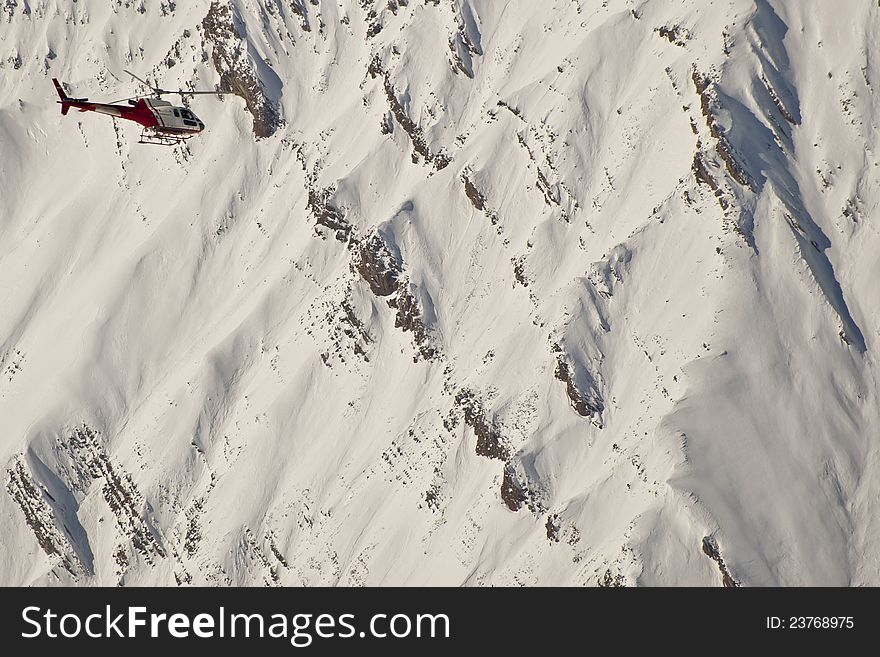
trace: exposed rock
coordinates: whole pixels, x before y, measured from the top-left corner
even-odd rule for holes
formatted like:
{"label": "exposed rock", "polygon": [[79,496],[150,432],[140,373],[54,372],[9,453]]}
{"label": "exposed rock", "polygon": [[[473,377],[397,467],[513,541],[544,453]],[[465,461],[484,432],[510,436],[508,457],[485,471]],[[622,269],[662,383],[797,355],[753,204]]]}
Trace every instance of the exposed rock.
{"label": "exposed rock", "polygon": [[245,527],[243,539],[242,550],[247,558],[256,565],[258,572],[262,573],[263,577],[263,584],[267,586],[277,586],[281,584],[280,578],[277,568],[270,563],[265,552],[257,540],[253,532],[249,527]]}
{"label": "exposed rock", "polygon": [[529,281],[525,271],[525,256],[521,256],[517,258],[511,258],[511,262],[513,267],[514,278],[515,282],[527,288],[529,285]]}
{"label": "exposed rock", "polygon": [[426,161],[433,164],[436,170],[441,170],[449,164],[451,160],[444,152],[432,152],[429,147],[422,132],[412,119],[408,116],[405,109],[398,99],[389,75],[382,67],[380,59],[377,55],[371,62],[368,71],[371,77],[381,76],[383,79],[384,89],[391,113],[398,123],[409,136],[414,148],[413,160],[417,161],[417,155],[422,157]]}
{"label": "exposed rock", "polygon": [[502,435],[491,419],[487,418],[487,414],[479,395],[471,389],[462,389],[455,395],[455,403],[463,411],[465,423],[473,430],[477,440],[475,450],[477,455],[505,461],[509,458],[509,452]]}
{"label": "exposed rock", "polygon": [[332,230],[335,237],[339,242],[347,243],[352,235],[352,226],[346,221],[344,212],[332,203],[331,198],[335,192],[335,188],[318,188],[314,186],[314,181],[310,179],[308,185],[307,194],[307,208],[315,219],[316,224]]}
{"label": "exposed rock", "polygon": [[[517,142],[523,148],[534,165],[536,172],[536,187],[541,192],[548,207],[558,208],[560,218],[569,224],[570,220],[568,212],[563,206],[563,199],[560,189],[567,191],[564,186],[559,183],[552,183],[542,169],[541,164],[532,149],[528,144],[522,134],[517,134]],[[554,169],[545,153],[542,161],[551,169],[551,177]],[[519,117],[523,118],[520,114],[508,105],[498,102]]]}
{"label": "exposed rock", "polygon": [[[168,556],[160,538],[145,515],[146,501],[137,489],[131,476],[113,463],[100,441],[97,432],[86,425],[80,425],[64,435],[58,436],[54,449],[59,459],[55,475],[60,484],[67,487],[71,495],[76,497],[88,495],[95,483],[100,484],[100,491],[115,519],[117,529],[122,538],[128,540],[134,552],[140,554],[149,565]],[[27,500],[28,509],[22,506],[28,521],[46,552],[64,554],[65,567],[73,573],[74,563],[79,561],[70,542],[61,531],[52,527],[55,523],[51,508],[39,494],[34,484],[29,482],[20,460],[18,466],[11,472],[10,493],[14,488],[19,498]],[[86,568],[80,563],[78,567],[81,571]],[[50,550],[48,540],[53,544]],[[70,549],[62,549],[66,544]]]}
{"label": "exposed rock", "polygon": [[466,195],[475,209],[481,212],[485,210],[485,200],[483,196],[471,180],[463,173],[462,178]]}
{"label": "exposed rock", "polygon": [[722,557],[720,550],[713,536],[705,536],[702,542],[702,550],[704,554],[714,561],[717,565],[721,574],[723,586],[727,588],[737,588],[741,585],[733,578]]}
{"label": "exposed rock", "polygon": [[601,398],[595,390],[581,390],[576,383],[572,369],[566,360],[564,354],[560,353],[557,357],[557,365],[555,371],[555,377],[566,385],[566,391],[572,407],[580,416],[592,418],[596,416],[600,416],[604,409],[604,404]]}
{"label": "exposed rock", "polygon": [[117,571],[117,575],[121,575],[126,571],[130,564],[129,558],[124,545],[121,544],[116,546],[113,553],[113,559],[118,569]]}
{"label": "exposed rock", "polygon": [[[376,36],[382,31],[383,27],[380,16],[377,11],[376,4],[373,0],[359,0],[360,7],[365,13],[365,21],[367,24],[366,39],[368,40]],[[391,13],[396,13],[397,5],[393,10],[389,4],[389,9],[392,9]]]}
{"label": "exposed rock", "polygon": [[231,8],[225,1],[214,0],[201,25],[204,38],[212,46],[212,60],[215,68],[220,76],[220,88],[230,90],[245,101],[248,110],[253,116],[253,129],[255,136],[259,138],[271,136],[281,123],[278,108],[265,94],[248,57],[246,43],[236,32],[233,22]]}
{"label": "exposed rock", "polygon": [[687,30],[677,25],[672,26],[663,26],[654,30],[662,37],[665,38],[673,44],[684,47],[689,37]]}
{"label": "exposed rock", "polygon": [[373,232],[370,236],[361,241],[352,266],[369,285],[372,292],[378,297],[388,297],[388,306],[396,310],[395,327],[411,333],[419,355],[427,361],[438,355],[436,347],[432,344],[429,331],[424,319],[424,312],[418,300],[414,287],[407,278],[403,276],[403,265],[397,252],[379,232]]}
{"label": "exposed rock", "polygon": [[692,166],[692,170],[698,183],[706,185],[710,188],[718,201],[722,210],[726,210],[728,206],[728,201],[724,198],[723,191],[709,171],[703,158],[702,152],[698,150],[695,154]]}
{"label": "exposed rock", "polygon": [[408,6],[408,0],[388,0],[388,7],[392,14],[396,15],[400,8]]}
{"label": "exposed rock", "polygon": [[751,181],[743,168],[735,157],[733,148],[723,130],[715,120],[711,107],[712,103],[711,78],[702,75],[694,68],[692,74],[692,79],[700,99],[702,113],[711,134],[716,139],[716,150],[732,178],[745,187],[751,188]]}
{"label": "exposed rock", "polygon": [[155,558],[165,558],[166,552],[150,524],[143,516],[141,510],[144,506],[144,500],[129,474],[115,466],[99,441],[97,432],[85,425],[81,425],[71,433],[67,442],[63,442],[62,446],[73,458],[75,467],[90,481],[102,479],[103,483],[101,490],[105,500],[115,516],[117,527],[121,534],[130,540],[134,549],[146,559],[148,563],[153,563]]}
{"label": "exposed rock", "polygon": [[405,280],[400,283],[396,298],[389,300],[389,305],[396,308],[395,327],[400,328],[404,331],[413,333],[413,338],[421,356],[427,360],[433,358],[437,353],[436,349],[430,342],[428,332],[424,324],[423,312],[421,307],[410,288],[409,282]]}
{"label": "exposed rock", "polygon": [[44,494],[34,483],[24,464],[23,460],[20,456],[7,472],[8,476],[7,490],[13,500],[23,512],[25,520],[43,551],[54,562],[59,563],[73,576],[84,574],[87,570],[78,557],[65,533],[57,527],[55,517],[50,506],[44,498]]}
{"label": "exposed rock", "polygon": [[448,45],[453,66],[453,71],[461,72],[473,80],[474,74],[471,65],[465,62],[460,52],[462,45],[459,34],[454,37],[449,39]]}
{"label": "exposed rock", "polygon": [[511,464],[506,464],[504,472],[501,489],[501,497],[509,509],[515,512],[521,509],[524,504],[530,499],[526,488],[521,485],[514,469]]}
{"label": "exposed rock", "polygon": [[787,109],[772,86],[766,78],[762,75],[761,79],[774,104],[779,112],[787,122],[793,125],[797,124],[798,122]]}
{"label": "exposed rock", "polygon": [[620,573],[612,574],[610,567],[598,581],[598,586],[604,588],[618,588],[625,587],[625,579]]}
{"label": "exposed rock", "polygon": [[498,106],[506,109],[512,113],[515,117],[522,118],[521,110],[512,106],[503,100],[499,100],[497,103]]}
{"label": "exposed rock", "polygon": [[305,0],[290,0],[290,3],[292,12],[300,18],[302,31],[311,32],[311,27],[309,21],[307,8],[305,4]]}
{"label": "exposed rock", "polygon": [[427,507],[433,512],[438,512],[440,509],[440,488],[437,483],[433,483],[429,489],[424,494],[424,499]]}
{"label": "exposed rock", "polygon": [[282,567],[288,570],[290,569],[290,565],[278,548],[274,533],[270,531],[267,536],[268,545],[271,553]]}
{"label": "exposed rock", "polygon": [[465,194],[473,206],[476,210],[483,213],[490,221],[495,226],[498,222],[498,218],[495,212],[488,207],[485,196],[477,187],[467,174],[463,173],[461,177],[464,187]]}
{"label": "exposed rock", "polygon": [[543,194],[547,205],[559,205],[560,203],[555,192],[553,190],[549,181],[536,163],[537,186]]}
{"label": "exposed rock", "polygon": [[356,255],[354,266],[363,279],[369,284],[370,288],[375,295],[382,297],[387,297],[397,292],[402,270],[402,264],[383,238],[378,232],[374,232],[367,238],[362,241]]}
{"label": "exposed rock", "polygon": [[347,287],[342,298],[328,299],[323,304],[325,311],[319,315],[320,321],[327,329],[327,339],[331,342],[326,351],[320,355],[325,365],[332,367],[337,363],[345,363],[349,361],[348,354],[353,354],[365,362],[369,362],[371,347],[373,340],[363,323],[357,315],[351,300],[351,288]]}
{"label": "exposed rock", "polygon": [[199,519],[203,510],[204,502],[204,498],[196,498],[193,503],[190,509],[187,510],[187,530],[184,538],[183,549],[185,554],[189,557],[194,557],[198,549],[198,545],[202,538],[202,534]]}
{"label": "exposed rock", "polygon": [[480,36],[478,32],[472,38],[466,26],[464,18],[461,13],[462,8],[452,5],[456,9],[455,20],[455,32],[448,38],[448,44],[452,69],[455,73],[461,72],[469,78],[474,79],[474,58],[483,54],[479,43]]}

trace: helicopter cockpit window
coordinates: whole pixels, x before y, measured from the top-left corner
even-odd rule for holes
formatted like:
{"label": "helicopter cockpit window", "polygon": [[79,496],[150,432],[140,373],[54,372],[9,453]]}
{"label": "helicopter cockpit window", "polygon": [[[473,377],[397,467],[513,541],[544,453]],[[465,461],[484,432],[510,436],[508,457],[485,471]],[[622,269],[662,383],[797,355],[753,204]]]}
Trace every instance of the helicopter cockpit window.
{"label": "helicopter cockpit window", "polygon": [[192,120],[194,118],[192,114],[189,110],[183,109],[185,110],[181,110],[181,115],[182,113],[183,118]]}
{"label": "helicopter cockpit window", "polygon": [[176,109],[174,109],[173,112],[175,117],[180,117],[180,114],[178,110]]}

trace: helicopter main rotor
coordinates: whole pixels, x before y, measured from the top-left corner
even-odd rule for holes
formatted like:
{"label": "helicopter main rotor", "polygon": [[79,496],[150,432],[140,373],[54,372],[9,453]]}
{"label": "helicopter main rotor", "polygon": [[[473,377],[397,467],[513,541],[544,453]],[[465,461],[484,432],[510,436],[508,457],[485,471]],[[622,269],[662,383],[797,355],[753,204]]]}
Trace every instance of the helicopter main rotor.
{"label": "helicopter main rotor", "polygon": [[[158,98],[166,94],[178,94],[182,97],[190,95],[222,95],[233,94],[233,91],[221,91],[191,90],[165,90],[151,84],[128,70],[123,71],[152,90]],[[122,99],[125,100],[132,100],[130,99]]]}

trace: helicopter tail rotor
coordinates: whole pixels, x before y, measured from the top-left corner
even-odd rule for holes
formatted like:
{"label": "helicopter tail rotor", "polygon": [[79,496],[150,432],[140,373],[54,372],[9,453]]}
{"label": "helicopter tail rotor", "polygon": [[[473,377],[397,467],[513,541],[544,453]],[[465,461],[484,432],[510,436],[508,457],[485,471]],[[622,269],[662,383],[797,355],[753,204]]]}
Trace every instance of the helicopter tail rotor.
{"label": "helicopter tail rotor", "polygon": [[60,83],[56,78],[53,78],[53,83],[60,98],[60,102],[62,106],[61,111],[62,115],[66,115],[68,113],[70,106],[69,102],[66,102],[69,100]]}
{"label": "helicopter tail rotor", "polygon": [[60,99],[58,102],[61,106],[61,114],[66,116],[71,106],[72,106],[76,103],[80,103],[87,102],[88,98],[74,98],[68,97],[59,81],[55,77],[52,80]]}

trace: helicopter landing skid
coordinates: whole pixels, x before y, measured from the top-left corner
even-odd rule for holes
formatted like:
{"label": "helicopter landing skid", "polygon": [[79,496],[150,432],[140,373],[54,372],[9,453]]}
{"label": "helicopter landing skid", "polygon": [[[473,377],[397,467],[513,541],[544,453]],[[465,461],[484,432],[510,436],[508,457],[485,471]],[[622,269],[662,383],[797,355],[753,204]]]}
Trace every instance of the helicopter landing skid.
{"label": "helicopter landing skid", "polygon": [[185,143],[191,136],[170,135],[170,134],[151,131],[144,129],[141,134],[138,143],[143,144],[147,144],[169,146],[173,146]]}

